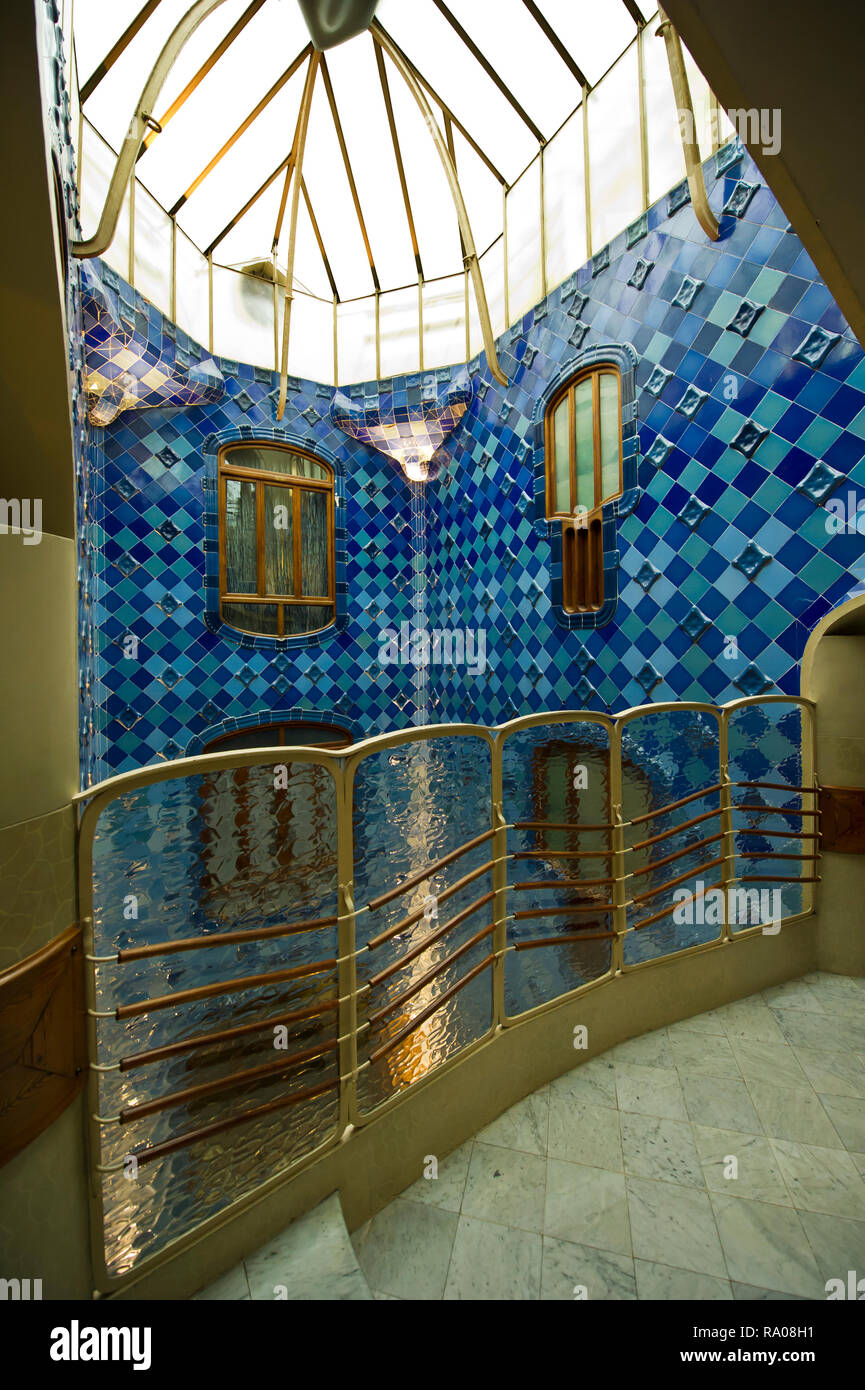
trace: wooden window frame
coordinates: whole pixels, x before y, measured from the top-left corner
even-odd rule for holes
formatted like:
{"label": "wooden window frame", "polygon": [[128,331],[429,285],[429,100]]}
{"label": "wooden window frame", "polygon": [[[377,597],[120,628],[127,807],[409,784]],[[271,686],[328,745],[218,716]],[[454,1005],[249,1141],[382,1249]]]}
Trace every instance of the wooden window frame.
{"label": "wooden window frame", "polygon": [[267,731],[271,735],[274,730],[278,731],[278,742],[273,744],[265,743],[261,746],[286,747],[296,746],[287,735],[293,729],[318,730],[323,736],[320,742],[299,745],[305,747],[333,750],[344,749],[353,743],[353,735],[339,725],[312,720],[294,719],[296,720],[280,720],[224,732],[207,741],[201,752],[207,753],[220,751],[222,745],[238,736]]}
{"label": "wooden window frame", "polygon": [[[230,441],[221,447],[218,454],[217,481],[219,544],[219,609],[221,621],[236,631],[257,637],[286,638],[306,637],[325,631],[336,620],[335,575],[335,475],[332,466],[311,452],[293,445],[271,440]],[[239,594],[228,591],[226,581],[226,479],[255,483],[256,579],[256,594]],[[292,489],[292,530],[294,595],[268,594],[264,582],[265,571],[264,488],[268,485]],[[301,495],[303,490],[327,494],[327,541],[328,593],[324,595],[302,595],[302,570]],[[280,450],[311,461],[328,475],[324,480],[308,478],[246,466],[237,461],[237,456],[251,449]],[[275,605],[277,609],[277,633],[261,633],[240,627],[224,614],[225,603]],[[330,612],[328,620],[319,627],[296,633],[285,633],[285,606],[326,606]]]}
{"label": "wooden window frame", "polygon": [[[592,364],[577,372],[556,391],[545,410],[545,478],[547,519],[562,521],[562,604],[566,613],[587,613],[600,611],[604,601],[603,566],[603,506],[623,495],[622,383],[621,372],[615,363],[600,362]],[[575,509],[578,504],[575,414],[575,394],[577,386],[590,379],[592,383],[593,477],[594,485],[593,506],[577,519]],[[617,387],[618,454],[618,490],[603,497],[602,480],[600,394],[600,378],[605,375],[614,375]],[[567,511],[561,508],[558,496],[554,418],[560,403],[568,400],[569,495]]]}

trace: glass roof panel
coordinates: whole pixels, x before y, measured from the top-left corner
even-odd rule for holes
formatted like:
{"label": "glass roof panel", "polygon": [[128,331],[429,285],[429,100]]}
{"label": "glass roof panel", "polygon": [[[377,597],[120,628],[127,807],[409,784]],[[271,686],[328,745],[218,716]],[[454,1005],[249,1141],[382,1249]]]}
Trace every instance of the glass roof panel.
{"label": "glass roof panel", "polygon": [[527,113],[549,139],[582,99],[582,89],[521,0],[495,0],[495,22],[491,22],[489,0],[453,0],[449,7]]}
{"label": "glass roof panel", "polygon": [[130,124],[143,87],[166,41],[189,7],[189,0],[161,0],[134,39],[116,61],[85,104],[85,113],[115,151],[119,150]]}
{"label": "glass roof panel", "polygon": [[637,27],[621,0],[537,0],[539,7],[591,84],[598,81],[635,36]]}
{"label": "glass roof panel", "polygon": [[250,0],[223,0],[222,4],[200,24],[187,41],[170,71],[157,100],[154,114],[160,119],[205,63],[209,60],[235,24],[250,7]]}
{"label": "glass roof panel", "polygon": [[115,0],[108,6],[102,0],[74,0],[73,27],[80,83],[82,87],[132,22],[143,10],[147,0]]}
{"label": "glass roof panel", "polygon": [[[366,35],[329,51],[327,58],[336,104],[375,264],[384,288],[411,283],[417,275],[372,40]],[[396,96],[402,80],[390,65],[387,71],[392,96]],[[361,292],[367,293],[371,286],[368,278]],[[425,150],[422,154],[425,169],[428,156]],[[404,148],[403,159],[408,161],[408,153]]]}
{"label": "glass roof panel", "polygon": [[459,119],[505,177],[513,181],[537,153],[537,142],[497,88],[430,0],[416,0],[409,6],[402,0],[381,0],[377,13],[379,20],[413,62],[420,72]]}
{"label": "glass roof panel", "polygon": [[457,172],[478,254],[482,254],[502,231],[503,221],[503,198],[502,187],[479,157],[458,131],[454,130],[453,135]]}

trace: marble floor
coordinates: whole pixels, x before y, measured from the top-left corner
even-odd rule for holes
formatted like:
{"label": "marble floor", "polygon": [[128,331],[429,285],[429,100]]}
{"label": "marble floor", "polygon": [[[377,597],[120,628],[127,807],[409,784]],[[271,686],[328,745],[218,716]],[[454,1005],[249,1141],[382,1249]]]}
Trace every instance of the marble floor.
{"label": "marble floor", "polygon": [[[420,1178],[351,1237],[358,1270],[345,1241],[333,1240],[336,1288],[326,1280],[306,1291],[302,1274],[279,1273],[290,1298],[548,1300],[825,1299],[828,1279],[865,1278],[865,980],[816,973],[619,1045],[536,1091],[438,1164],[438,1177]],[[296,1225],[246,1263],[246,1270],[262,1267],[263,1281],[234,1271],[199,1297],[273,1297],[274,1271],[287,1269]]]}

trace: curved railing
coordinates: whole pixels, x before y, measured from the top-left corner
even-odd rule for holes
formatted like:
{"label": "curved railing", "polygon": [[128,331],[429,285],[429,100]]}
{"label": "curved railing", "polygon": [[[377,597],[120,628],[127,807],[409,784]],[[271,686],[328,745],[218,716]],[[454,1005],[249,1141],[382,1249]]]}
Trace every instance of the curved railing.
{"label": "curved railing", "polygon": [[755,933],[774,932],[813,910],[820,831],[815,792],[813,704],[799,697],[775,695],[741,699],[720,707],[693,701],[641,706],[614,716],[584,710],[534,714],[492,729],[470,724],[433,726],[377,736],[335,753],[305,747],[217,753],[165,763],[111,779],[83,792],[79,839],[80,903],[88,970],[89,1099],[95,1265],[105,1288],[170,1253],[174,1242],[277,1173],[288,1178],[388,1110],[415,1088],[513,1027],[590,989],[674,956],[703,952]]}

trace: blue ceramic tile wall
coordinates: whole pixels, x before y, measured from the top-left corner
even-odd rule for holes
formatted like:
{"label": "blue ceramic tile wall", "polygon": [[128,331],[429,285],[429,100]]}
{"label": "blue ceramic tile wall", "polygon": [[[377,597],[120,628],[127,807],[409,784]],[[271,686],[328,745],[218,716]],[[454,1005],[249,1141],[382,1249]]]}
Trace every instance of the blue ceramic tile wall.
{"label": "blue ceramic tile wall", "polygon": [[[851,490],[865,498],[865,365],[862,351],[753,162],[734,144],[704,165],[710,201],[721,220],[721,238],[711,244],[698,227],[684,186],[664,198],[498,341],[509,387],[491,381],[482,358],[472,364],[477,390],[464,418],[442,448],[443,471],[425,490],[428,531],[428,626],[485,631],[486,668],[432,667],[429,718],[494,722],[544,707],[620,708],[650,700],[699,698],[718,701],[767,690],[797,691],[799,659],[815,622],[861,582],[862,538],[855,532],[830,534],[824,503]],[[198,748],[208,731],[290,710],[338,714],[364,733],[406,726],[414,717],[412,668],[378,665],[379,632],[411,618],[410,490],[393,462],[337,430],[329,416],[331,388],[294,380],[283,426],[274,424],[274,378],[251,367],[220,360],[227,393],[216,405],[129,412],[94,437],[90,463],[100,505],[89,535],[99,571],[89,615],[97,661],[99,717],[91,763],[99,776]],[[245,427],[300,437],[338,461],[345,491],[347,620],[343,629],[314,646],[290,648],[211,632],[205,622],[205,440],[230,436]],[[583,351],[604,343],[632,344],[636,353],[637,503],[615,522],[619,596],[609,624],[568,631],[553,611],[551,529],[536,508],[539,475],[532,416],[550,381]],[[394,388],[384,382],[350,389],[367,398]],[[123,657],[127,633],[138,638],[138,659]]]}

